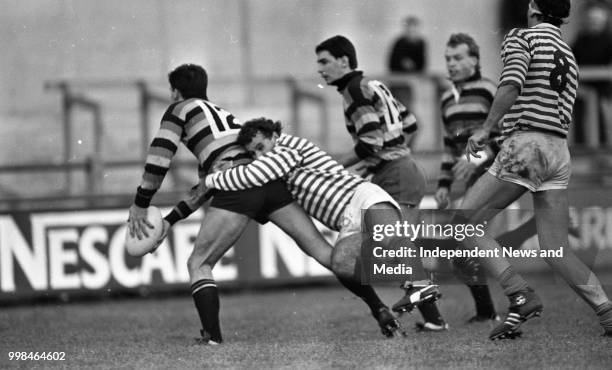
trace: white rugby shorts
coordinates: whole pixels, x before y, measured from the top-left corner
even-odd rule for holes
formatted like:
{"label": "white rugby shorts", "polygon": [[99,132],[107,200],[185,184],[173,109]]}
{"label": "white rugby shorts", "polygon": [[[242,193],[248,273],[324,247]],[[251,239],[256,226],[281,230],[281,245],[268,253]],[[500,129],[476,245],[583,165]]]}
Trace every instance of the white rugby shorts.
{"label": "white rugby shorts", "polygon": [[514,133],[504,141],[501,148],[488,172],[501,180],[518,184],[533,192],[562,189],[567,189],[571,173],[571,166],[570,155],[566,139],[550,134],[531,131],[520,131]]}
{"label": "white rugby shorts", "polygon": [[354,195],[342,214],[341,228],[339,232],[338,240],[354,234],[362,232],[363,216],[362,210],[366,210],[375,204],[386,202],[391,203],[401,214],[401,208],[395,200],[379,186],[369,182],[364,182],[357,187]]}

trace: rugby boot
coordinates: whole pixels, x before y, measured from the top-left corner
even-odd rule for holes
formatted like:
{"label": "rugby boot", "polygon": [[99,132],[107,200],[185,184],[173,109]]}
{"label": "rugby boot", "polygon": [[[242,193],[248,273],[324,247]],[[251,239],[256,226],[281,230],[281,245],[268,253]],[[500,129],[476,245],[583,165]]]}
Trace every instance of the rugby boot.
{"label": "rugby boot", "polygon": [[405,290],[405,296],[393,305],[392,309],[393,311],[401,314],[412,311],[415,307],[424,302],[433,301],[441,297],[438,285],[428,284],[430,285],[414,285],[410,282],[406,282],[400,287]]}
{"label": "rugby boot", "polygon": [[603,337],[612,337],[612,305],[609,301],[595,308],[596,312],[599,318],[600,324],[604,330]]}
{"label": "rugby boot", "polygon": [[199,338],[195,338],[195,340],[196,344],[203,345],[217,345],[221,344],[221,342],[213,341],[210,336],[206,331],[201,329],[200,332],[201,336]]}
{"label": "rugby boot", "polygon": [[540,299],[532,289],[528,288],[527,290],[520,291],[514,294],[509,297],[511,302],[508,313],[503,322],[493,329],[489,336],[490,340],[503,339],[513,339],[521,335],[521,333],[518,329],[523,323],[533,317],[540,316],[543,309],[543,306]]}
{"label": "rugby boot", "polygon": [[382,334],[388,338],[396,336],[406,336],[406,335],[399,322],[396,317],[392,314],[386,306],[384,306],[379,308],[377,312],[373,312],[373,315],[377,321],[381,329]]}
{"label": "rugby boot", "polygon": [[422,332],[441,332],[445,331],[449,329],[449,325],[448,324],[444,322],[440,325],[429,322],[417,322],[415,325],[417,331]]}

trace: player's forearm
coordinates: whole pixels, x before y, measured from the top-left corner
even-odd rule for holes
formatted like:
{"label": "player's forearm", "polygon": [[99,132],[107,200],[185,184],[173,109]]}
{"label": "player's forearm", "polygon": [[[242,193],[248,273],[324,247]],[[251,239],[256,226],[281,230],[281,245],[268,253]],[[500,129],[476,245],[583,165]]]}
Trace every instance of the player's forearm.
{"label": "player's forearm", "polygon": [[152,199],[157,190],[157,188],[151,189],[144,188],[140,185],[137,189],[135,198],[133,203],[137,206],[142,208],[146,208],[149,206]]}
{"label": "player's forearm", "polygon": [[134,204],[142,208],[148,207],[153,197],[160,187],[167,172],[168,168],[157,166],[147,163],[145,166],[145,170],[140,184],[137,188]]}
{"label": "player's forearm", "polygon": [[519,93],[519,89],[513,84],[506,84],[508,85],[503,85],[498,89],[486,120],[483,125],[483,129],[489,132],[495,127],[508,112],[518,97]]}
{"label": "player's forearm", "polygon": [[228,191],[242,190],[250,188],[262,186],[267,183],[286,176],[297,166],[301,159],[300,155],[296,152],[287,150],[271,152],[247,165],[243,165],[219,172],[206,176],[205,181],[206,187],[211,188]]}
{"label": "player's forearm", "polygon": [[183,200],[178,203],[171,211],[171,212],[163,218],[171,224],[169,225],[173,225],[177,222],[187,218],[189,216],[196,210],[194,208],[193,210],[187,202]]}
{"label": "player's forearm", "polygon": [[[180,140],[179,136],[173,131],[166,128],[167,123],[162,119],[160,129],[149,147],[144,167],[144,171],[140,185],[137,189],[137,193],[134,202],[135,205],[144,208],[148,207],[154,195],[160,187],[170,167],[171,162],[177,150]],[[166,119],[168,114],[163,117]]]}
{"label": "player's forearm", "polygon": [[188,200],[183,200],[178,203],[164,219],[170,223],[170,225],[174,225],[177,222],[187,218],[194,212],[202,206],[209,198],[207,197],[200,197],[197,202],[191,202]]}
{"label": "player's forearm", "polygon": [[443,187],[450,188],[454,180],[454,176],[452,170],[453,167],[456,162],[453,156],[449,153],[445,153],[442,160],[440,168],[440,173],[438,179],[438,188]]}
{"label": "player's forearm", "polygon": [[226,191],[230,191],[243,190],[264,185],[266,183],[274,180],[274,176],[267,176],[260,172],[257,176],[255,175],[253,170],[252,170],[245,174],[243,170],[245,166],[239,166],[234,168],[212,174],[206,176],[204,180],[206,187]]}
{"label": "player's forearm", "polygon": [[169,214],[163,218],[172,225],[181,220],[185,219],[198,209],[203,206],[206,201],[210,199],[211,195],[210,191],[206,191],[206,188],[201,186],[198,184],[193,187],[185,198],[176,205]]}

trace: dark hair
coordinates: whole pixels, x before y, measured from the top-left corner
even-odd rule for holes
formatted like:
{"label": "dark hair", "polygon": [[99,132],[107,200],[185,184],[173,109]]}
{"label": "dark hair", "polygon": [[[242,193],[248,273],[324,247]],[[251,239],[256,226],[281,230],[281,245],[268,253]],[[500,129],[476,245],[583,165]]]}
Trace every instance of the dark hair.
{"label": "dark hair", "polygon": [[451,47],[455,47],[461,44],[466,44],[468,47],[468,54],[479,59],[480,57],[479,47],[473,37],[465,33],[456,33],[452,34],[447,42],[447,46]]}
{"label": "dark hair", "polygon": [[556,26],[561,26],[563,23],[563,19],[569,17],[571,5],[569,0],[534,0],[538,8],[542,14],[541,19],[545,22],[550,23]]}
{"label": "dark hair", "polygon": [[419,25],[421,22],[419,18],[415,16],[408,16],[404,18],[402,23],[405,25]]}
{"label": "dark hair", "polygon": [[332,37],[325,40],[316,46],[315,52],[318,53],[323,51],[327,51],[336,58],[339,58],[343,56],[347,56],[348,58],[350,68],[353,69],[357,68],[358,65],[355,48],[351,41],[345,37],[340,35],[337,35]]}
{"label": "dark hair", "polygon": [[184,99],[197,98],[208,100],[207,95],[208,76],[204,68],[198,65],[192,64],[184,64],[179,66],[169,73],[168,76],[169,82],[172,88],[178,90]]}
{"label": "dark hair", "polygon": [[253,119],[244,123],[241,128],[236,141],[239,144],[245,146],[251,143],[252,139],[258,134],[256,133],[260,133],[266,138],[271,138],[274,133],[280,135],[282,130],[282,125],[280,121],[275,121],[262,117],[260,118]]}

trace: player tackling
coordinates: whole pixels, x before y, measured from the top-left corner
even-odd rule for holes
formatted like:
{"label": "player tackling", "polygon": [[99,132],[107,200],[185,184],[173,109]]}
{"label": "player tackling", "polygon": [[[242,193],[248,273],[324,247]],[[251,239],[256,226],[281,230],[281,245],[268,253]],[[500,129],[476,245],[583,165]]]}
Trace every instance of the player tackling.
{"label": "player tackling", "polygon": [[[396,249],[401,243],[412,245],[409,239],[398,237],[374,238],[374,242],[362,248],[369,240],[363,236],[364,232],[370,234],[376,225],[393,225],[400,222],[402,214],[398,203],[380,187],[349,172],[326,153],[306,139],[281,133],[281,123],[264,118],[247,121],[240,131],[238,142],[245,146],[257,159],[251,163],[209,175],[204,179],[207,187],[224,190],[239,190],[260,186],[280,178],[286,179],[287,186],[296,200],[308,213],[331,229],[339,232],[332,256],[332,270],[337,276],[364,281],[364,273],[371,272],[370,248],[375,249],[377,244],[387,249]],[[435,301],[439,296],[438,287],[428,281],[419,257],[410,259],[410,281],[426,281],[422,288],[412,293],[407,312],[426,304],[437,310]],[[422,312],[427,323],[429,318]]]}

